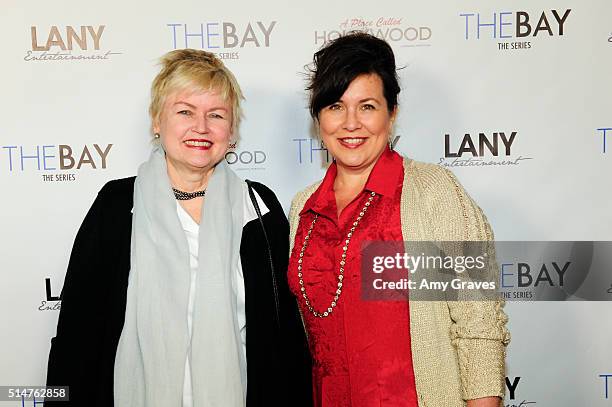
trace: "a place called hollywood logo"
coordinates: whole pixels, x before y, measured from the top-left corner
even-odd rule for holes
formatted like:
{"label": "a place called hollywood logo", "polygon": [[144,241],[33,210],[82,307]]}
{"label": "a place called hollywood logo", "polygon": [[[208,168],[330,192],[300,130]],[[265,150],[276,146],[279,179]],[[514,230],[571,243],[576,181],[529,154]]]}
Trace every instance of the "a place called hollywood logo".
{"label": "a place called hollywood logo", "polygon": [[389,17],[382,16],[378,17],[355,17],[347,18],[339,22],[335,27],[328,29],[318,29],[314,31],[314,35],[315,45],[321,46],[326,43],[335,39],[351,31],[362,31],[370,34],[385,40],[391,44],[406,47],[419,47],[431,45],[432,30],[429,26],[410,23],[403,17]]}
{"label": "a place called hollywood logo", "polygon": [[[75,181],[77,172],[84,169],[98,170],[107,168],[109,154],[114,144],[97,144],[78,146],[63,144],[44,144],[42,145],[6,145],[0,146],[0,168],[13,174],[20,174],[35,171],[40,171],[44,182]],[[52,171],[60,171],[55,173]]]}
{"label": "a place called hollywood logo", "polygon": [[[322,141],[315,138],[296,138],[291,140],[296,144],[297,150],[297,162],[300,164],[308,163],[308,164],[324,162],[325,163],[330,163],[333,157],[332,157]],[[395,135],[390,141],[389,145],[391,149],[395,149],[402,135]]]}
{"label": "a place called hollywood logo", "polygon": [[59,311],[61,308],[61,295],[55,295],[52,289],[51,282],[51,278],[45,278],[45,300],[42,300],[38,308],[39,311]]}
{"label": "a place called hollywood logo", "polygon": [[496,41],[498,50],[523,50],[532,48],[532,43],[544,37],[561,37],[565,34],[566,24],[571,13],[571,9],[559,10],[552,9],[543,11],[532,12],[522,11],[502,11],[482,13],[475,11],[459,13],[462,22],[465,40],[478,40],[483,39]]}
{"label": "a place called hollywood logo", "polygon": [[536,401],[530,401],[523,399],[517,398],[517,389],[522,376],[511,377],[505,377],[505,382],[508,392],[507,396],[510,401],[508,402],[504,402],[504,407],[526,407],[536,405]]}
{"label": "a place called hollywood logo", "polygon": [[278,21],[254,21],[238,22],[214,21],[212,22],[186,23],[170,23],[166,24],[170,34],[173,49],[186,48],[202,49],[214,53],[221,59],[240,59],[239,50],[246,48],[267,48],[271,46],[271,36]]}
{"label": "a place called hollywood logo", "polygon": [[251,170],[264,170],[267,159],[267,154],[262,150],[256,150],[238,149],[236,142],[230,145],[229,151],[225,155],[225,159],[230,166],[233,166],[233,169],[238,171]]}
{"label": "a place called hollywood logo", "polygon": [[607,136],[608,134],[612,135],[612,127],[602,127],[596,129],[598,133],[602,136],[602,150],[603,154],[605,154],[607,150]]}
{"label": "a place called hollywood logo", "polygon": [[91,25],[83,26],[58,26],[54,25],[49,28],[38,26],[30,26],[31,45],[31,49],[27,51],[24,60],[27,61],[82,61],[86,60],[93,61],[109,60],[112,56],[122,54],[122,52],[105,49],[102,45],[103,41],[102,37],[106,29],[106,25],[101,25],[95,26]]}
{"label": "a place called hollywood logo", "polygon": [[440,158],[438,164],[447,167],[477,167],[500,166],[517,166],[527,160],[531,160],[533,158],[520,155],[516,156],[512,154],[512,147],[516,140],[518,133],[517,131],[498,131],[491,134],[484,132],[479,132],[477,136],[466,132],[456,148],[457,142],[449,133],[444,135],[444,157]]}

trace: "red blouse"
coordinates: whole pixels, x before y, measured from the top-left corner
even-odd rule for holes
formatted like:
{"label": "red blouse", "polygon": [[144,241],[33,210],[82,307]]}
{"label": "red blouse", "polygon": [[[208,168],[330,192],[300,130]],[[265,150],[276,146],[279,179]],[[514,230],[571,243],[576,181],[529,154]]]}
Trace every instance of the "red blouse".
{"label": "red blouse", "polygon": [[[408,301],[365,301],[361,299],[361,246],[364,241],[403,241],[400,218],[400,201],[403,178],[403,162],[401,156],[387,149],[376,163],[362,192],[338,216],[333,186],[337,171],[335,163],[330,166],[322,183],[306,203],[301,213],[288,273],[290,288],[297,298],[309,336],[309,345],[313,360],[313,390],[316,407],[368,406],[418,407],[411,354],[409,308]],[[303,257],[302,270],[304,287],[314,309],[321,312],[328,308],[336,293],[342,248],[348,232],[372,191],[377,194],[352,236],[347,254],[342,292],[332,313],[326,318],[315,317],[309,310],[302,295],[297,274],[297,262],[304,240],[315,214],[319,215]]]}

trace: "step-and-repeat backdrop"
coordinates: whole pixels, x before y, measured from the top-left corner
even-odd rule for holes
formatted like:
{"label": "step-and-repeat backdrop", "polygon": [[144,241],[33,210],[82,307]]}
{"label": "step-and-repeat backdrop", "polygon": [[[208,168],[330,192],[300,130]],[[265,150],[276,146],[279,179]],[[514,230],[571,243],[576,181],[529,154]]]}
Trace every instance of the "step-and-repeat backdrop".
{"label": "step-and-repeat backdrop", "polygon": [[[439,164],[452,170],[488,216],[498,240],[577,241],[612,240],[612,4],[609,0],[507,1],[341,1],[263,2],[238,0],[218,3],[184,0],[165,2],[130,1],[84,2],[75,0],[54,2],[3,0],[0,21],[2,52],[0,115],[0,177],[2,196],[0,271],[1,324],[0,385],[43,385],[47,356],[60,308],[59,296],[74,235],[100,187],[109,180],[133,175],[150,151],[150,124],[147,113],[150,84],[158,69],[157,59],[168,50],[190,47],[215,52],[236,75],[246,96],[240,142],[225,158],[241,177],[262,181],[274,189],[286,210],[295,191],[321,178],[331,158],[317,140],[306,108],[305,67],[318,47],[348,30],[363,29],[389,41],[396,54],[402,88],[395,138],[396,150],[415,159]],[[512,335],[508,358],[506,406],[612,406],[612,309],[609,302],[568,301],[564,302],[509,302],[507,307]],[[612,266],[602,288],[612,295]],[[564,284],[552,271],[545,284]],[[18,407],[22,402],[6,402],[1,405]]]}

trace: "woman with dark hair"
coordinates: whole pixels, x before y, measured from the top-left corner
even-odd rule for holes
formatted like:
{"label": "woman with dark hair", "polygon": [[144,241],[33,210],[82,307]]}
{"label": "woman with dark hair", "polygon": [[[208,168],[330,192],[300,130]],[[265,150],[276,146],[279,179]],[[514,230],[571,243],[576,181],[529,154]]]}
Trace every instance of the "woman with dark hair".
{"label": "woman with dark hair", "polygon": [[334,158],[323,180],[298,193],[292,204],[290,218],[292,251],[289,267],[289,286],[298,299],[312,355],[315,406],[368,406],[455,407],[498,406],[504,393],[505,347],[510,339],[501,301],[369,301],[361,300],[360,248],[367,241],[491,241],[493,236],[485,216],[460,185],[452,173],[436,165],[421,163],[402,157],[387,147],[397,113],[399,88],[393,51],[386,42],[365,33],[351,33],[329,43],[315,54],[310,83],[310,112],[318,127],[321,139]]}

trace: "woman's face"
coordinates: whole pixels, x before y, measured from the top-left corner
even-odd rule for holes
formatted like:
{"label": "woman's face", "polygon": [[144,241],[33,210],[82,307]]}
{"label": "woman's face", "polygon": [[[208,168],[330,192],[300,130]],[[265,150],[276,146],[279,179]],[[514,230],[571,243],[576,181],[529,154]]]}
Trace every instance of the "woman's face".
{"label": "woman's face", "polygon": [[391,133],[395,111],[389,113],[384,95],[382,81],[377,74],[364,74],[355,78],[338,101],[322,109],[319,114],[319,128],[321,137],[325,145],[336,161],[339,168],[354,171],[370,170],[384,151]]}
{"label": "woman's face", "polygon": [[167,97],[158,120],[154,125],[153,130],[160,135],[160,140],[166,153],[166,159],[170,165],[176,169],[185,169],[189,171],[198,171],[207,172],[223,159],[228,148],[232,134],[232,111],[231,104],[222,98],[217,91],[194,92],[184,91],[171,94]]}

